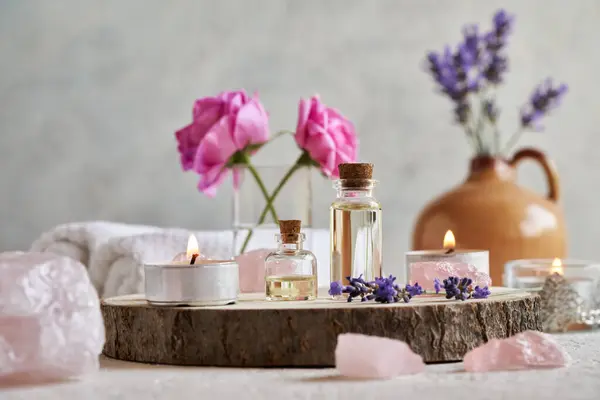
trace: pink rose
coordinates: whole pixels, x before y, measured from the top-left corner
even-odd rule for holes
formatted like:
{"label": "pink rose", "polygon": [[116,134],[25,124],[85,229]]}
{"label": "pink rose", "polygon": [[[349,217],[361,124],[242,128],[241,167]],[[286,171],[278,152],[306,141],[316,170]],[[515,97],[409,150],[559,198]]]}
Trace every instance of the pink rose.
{"label": "pink rose", "polygon": [[324,105],[316,95],[309,100],[300,99],[298,121],[295,137],[298,146],[307,152],[314,161],[320,165],[321,170],[328,178],[339,178],[338,164],[342,163],[355,162],[357,158],[357,151],[358,139],[352,123],[337,111]]}
{"label": "pink rose", "polygon": [[[216,189],[226,176],[228,168],[227,164],[235,153],[246,149],[249,145],[266,143],[269,135],[268,124],[268,115],[257,97],[249,97],[243,89],[239,91],[226,91],[214,97],[201,98],[195,102],[193,112],[193,122],[175,133],[181,160],[181,164],[184,170],[192,170],[200,175],[199,190],[212,198],[216,193]],[[234,169],[234,185],[237,189],[239,183],[239,173]]]}

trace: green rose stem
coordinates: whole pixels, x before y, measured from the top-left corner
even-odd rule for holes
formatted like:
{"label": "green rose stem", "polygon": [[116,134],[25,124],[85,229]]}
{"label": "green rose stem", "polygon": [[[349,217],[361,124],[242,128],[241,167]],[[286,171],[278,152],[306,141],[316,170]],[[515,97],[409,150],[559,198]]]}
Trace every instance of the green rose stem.
{"label": "green rose stem", "polygon": [[279,220],[278,217],[270,199],[268,191],[258,172],[255,168],[250,161],[249,157],[245,154],[245,163],[246,167],[250,172],[254,178],[257,183],[260,190],[267,201],[267,204],[265,210],[265,214],[269,211],[276,224]]}
{"label": "green rose stem", "polygon": [[523,132],[523,128],[520,128],[510,137],[503,149],[501,153],[507,155],[506,153],[514,147],[518,141],[520,137]]}
{"label": "green rose stem", "polygon": [[[299,169],[305,166],[311,165],[312,161],[307,152],[303,152],[291,168],[287,172],[277,186],[271,196],[265,195],[265,198],[267,202],[258,219],[257,226],[265,222],[267,214],[270,209],[274,214],[273,203],[280,192],[295,172]],[[244,253],[253,235],[253,229],[250,229],[240,250],[240,254]],[[279,222],[275,215],[275,223]]]}

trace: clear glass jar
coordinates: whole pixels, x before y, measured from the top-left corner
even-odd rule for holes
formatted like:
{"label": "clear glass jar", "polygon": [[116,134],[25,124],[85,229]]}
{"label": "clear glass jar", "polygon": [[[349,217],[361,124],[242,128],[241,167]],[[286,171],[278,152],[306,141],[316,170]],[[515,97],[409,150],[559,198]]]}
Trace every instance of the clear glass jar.
{"label": "clear glass jar", "polygon": [[[279,233],[278,221],[274,220],[270,212],[263,213],[267,203],[265,198],[257,183],[248,171],[242,169],[243,174],[239,188],[233,191],[232,225],[233,231],[233,255],[237,255],[248,251],[267,248],[273,249],[273,235]],[[273,204],[275,211],[280,219],[292,216],[303,221],[303,230],[307,237],[303,247],[315,251],[312,227],[312,180],[311,169],[305,167],[297,170],[279,191]],[[273,193],[289,170],[290,165],[257,165],[255,167],[269,194]],[[263,222],[258,222],[263,218]]]}
{"label": "clear glass jar", "polygon": [[345,284],[347,276],[356,277],[362,274],[365,281],[372,281],[376,277],[382,276],[382,210],[381,205],[373,195],[373,189],[377,183],[377,180],[367,179],[359,180],[341,179],[334,182],[334,187],[337,191],[337,197],[330,207],[330,248],[331,252],[330,275],[331,282],[340,281]]}
{"label": "clear glass jar", "polygon": [[539,293],[541,298],[540,318],[542,323],[542,329],[546,332],[560,332],[575,329],[579,329],[578,324],[583,324],[589,326],[600,326],[600,264],[592,261],[554,258],[556,259],[525,259],[509,261],[504,268],[504,286]]}
{"label": "clear glass jar", "polygon": [[316,258],[312,252],[303,249],[303,243],[305,239],[305,234],[295,234],[294,240],[290,242],[289,238],[281,234],[275,235],[279,245],[277,250],[266,257],[265,262],[266,299],[271,301],[300,300],[314,300],[317,296],[317,262]]}

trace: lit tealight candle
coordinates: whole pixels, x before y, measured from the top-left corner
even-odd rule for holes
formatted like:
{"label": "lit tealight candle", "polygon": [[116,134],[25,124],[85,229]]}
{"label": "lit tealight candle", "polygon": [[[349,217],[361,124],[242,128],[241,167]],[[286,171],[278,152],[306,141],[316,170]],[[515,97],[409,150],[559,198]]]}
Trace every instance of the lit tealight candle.
{"label": "lit tealight candle", "polygon": [[557,273],[555,274],[563,275],[564,273],[562,265],[562,261],[558,258],[555,258],[552,263],[550,273],[553,274]]}
{"label": "lit tealight candle", "polygon": [[600,264],[584,260],[564,259],[555,258],[553,259],[525,259],[509,261],[505,266],[504,273],[504,285],[511,288],[523,289],[534,292],[540,292],[542,299],[542,308],[541,312],[543,329],[550,332],[569,330],[571,325],[580,323],[592,325],[596,323],[596,308],[594,300],[598,286],[600,288]]}
{"label": "lit tealight candle", "polygon": [[450,254],[454,252],[455,244],[456,246],[456,241],[453,232],[450,230],[448,230],[445,235],[443,241],[443,249],[447,250],[446,251],[446,254]]}
{"label": "lit tealight candle", "polygon": [[191,234],[189,237],[186,252],[179,253],[173,258],[172,262],[175,264],[187,264],[194,265],[197,261],[206,259],[206,257],[200,254],[198,242],[195,235]]}
{"label": "lit tealight candle", "polygon": [[[476,272],[483,273],[489,276],[489,252],[486,250],[479,250],[457,249],[455,234],[449,229],[445,234],[442,243],[442,249],[434,250],[427,250],[411,251],[406,253],[405,271],[406,275],[406,282],[414,283],[416,281],[423,286],[423,284],[430,285],[429,278],[431,274],[440,275],[442,270],[446,270],[450,271],[455,270],[463,271],[475,268]],[[435,276],[440,279],[448,277],[446,276]],[[427,279],[427,282],[422,282],[423,279]]]}
{"label": "lit tealight candle", "polygon": [[147,301],[153,305],[191,305],[200,306],[229,304],[236,301],[239,288],[239,270],[237,262],[231,259],[225,260],[212,259],[200,254],[197,238],[193,234],[189,236],[186,252],[179,253],[171,261],[160,263],[144,265],[145,281],[145,293]]}

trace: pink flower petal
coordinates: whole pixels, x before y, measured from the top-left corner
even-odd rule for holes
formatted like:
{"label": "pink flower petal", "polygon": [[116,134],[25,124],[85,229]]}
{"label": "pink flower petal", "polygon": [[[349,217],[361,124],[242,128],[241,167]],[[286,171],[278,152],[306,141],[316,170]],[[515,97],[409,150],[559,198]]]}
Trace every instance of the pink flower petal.
{"label": "pink flower petal", "polygon": [[237,148],[241,150],[250,144],[257,144],[267,142],[269,134],[267,114],[262,105],[257,99],[252,99],[240,108],[236,118],[236,121],[233,133],[233,140]]}
{"label": "pink flower petal", "polygon": [[248,96],[245,90],[243,88],[242,90],[226,91],[221,92],[217,97],[223,101],[224,103],[228,103],[241,101],[241,103],[244,103],[248,101]]}
{"label": "pink flower petal", "polygon": [[241,90],[242,91],[226,92],[223,93],[223,97],[225,101],[225,108],[224,113],[230,115],[236,115],[241,107],[249,101],[248,97],[245,91]]}
{"label": "pink flower petal", "polygon": [[185,171],[192,169],[194,164],[194,161],[202,135],[198,134],[197,125],[196,127],[193,123],[179,130],[175,134],[178,145],[178,150],[180,154],[180,160],[182,167]]}
{"label": "pink flower petal", "polygon": [[[311,158],[320,164],[321,168],[326,175],[330,176],[337,166],[335,163],[336,157],[335,144],[332,138],[325,132],[319,129],[315,125],[314,129],[309,129],[309,131],[313,131],[310,138],[307,142],[305,149],[310,154]],[[308,122],[310,126],[313,122]]]}
{"label": "pink flower petal", "polygon": [[214,125],[201,142],[194,161],[194,169],[198,174],[203,174],[214,166],[223,166],[228,162],[230,158],[237,150],[237,149],[231,138],[229,130],[229,117],[223,117],[218,123]]}
{"label": "pink flower petal", "polygon": [[210,197],[214,197],[216,195],[216,191],[218,187],[222,182],[225,178],[227,173],[227,168],[224,166],[215,166],[208,170],[202,175],[198,185],[198,188],[201,192]]}
{"label": "pink flower petal", "polygon": [[301,99],[298,106],[298,118],[295,136],[295,139],[299,147],[303,149],[306,143],[307,135],[307,123],[310,112],[310,107],[311,101],[307,100]]}
{"label": "pink flower petal", "polygon": [[327,122],[327,108],[324,104],[320,102],[320,99],[318,95],[316,95],[311,98],[311,107],[309,117],[309,119],[317,123],[322,126],[325,126]]}
{"label": "pink flower petal", "polygon": [[222,116],[224,103],[221,99],[214,97],[205,97],[195,101],[193,111],[193,120],[198,123],[207,124],[212,120],[214,124]]}

